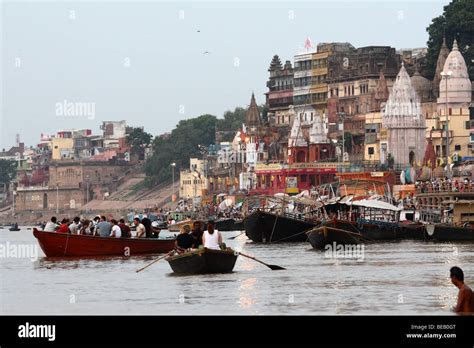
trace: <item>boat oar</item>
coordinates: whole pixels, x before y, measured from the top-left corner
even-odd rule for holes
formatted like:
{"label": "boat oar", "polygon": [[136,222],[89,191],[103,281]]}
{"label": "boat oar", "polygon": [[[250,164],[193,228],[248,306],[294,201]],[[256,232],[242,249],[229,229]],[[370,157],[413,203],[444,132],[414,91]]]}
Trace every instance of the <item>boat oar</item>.
{"label": "boat oar", "polygon": [[163,256],[160,257],[143,267],[135,271],[137,272],[137,273],[147,268],[153,264],[161,260],[170,255],[173,251],[171,251],[169,252]]}
{"label": "boat oar", "polygon": [[240,255],[249,258],[262,264],[268,267],[272,270],[284,270],[286,269],[282,267],[277,265],[271,265],[266,263],[262,261],[257,259],[254,257],[244,254],[240,252],[237,253]]}
{"label": "boat oar", "polygon": [[245,231],[242,232],[235,236],[228,238],[228,240],[232,240],[235,239],[243,234],[245,234]]}

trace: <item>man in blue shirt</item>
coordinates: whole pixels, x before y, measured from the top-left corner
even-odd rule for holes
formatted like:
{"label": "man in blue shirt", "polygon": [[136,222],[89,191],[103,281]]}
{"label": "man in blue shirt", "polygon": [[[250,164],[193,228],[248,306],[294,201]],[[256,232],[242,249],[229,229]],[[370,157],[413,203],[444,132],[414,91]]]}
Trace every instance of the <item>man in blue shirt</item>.
{"label": "man in blue shirt", "polygon": [[96,234],[97,234],[101,237],[109,237],[111,232],[112,226],[112,224],[108,222],[105,216],[101,216],[100,221],[96,226]]}

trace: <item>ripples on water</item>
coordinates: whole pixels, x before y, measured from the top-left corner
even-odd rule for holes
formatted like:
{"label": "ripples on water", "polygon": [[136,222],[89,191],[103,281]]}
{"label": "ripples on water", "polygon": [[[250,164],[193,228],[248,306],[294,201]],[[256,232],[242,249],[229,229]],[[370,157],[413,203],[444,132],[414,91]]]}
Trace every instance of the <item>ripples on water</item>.
{"label": "ripples on water", "polygon": [[[452,315],[450,308],[455,304],[457,293],[449,278],[449,268],[457,264],[463,269],[468,283],[474,284],[474,257],[473,244],[432,243],[413,241],[367,245],[363,261],[325,258],[323,253],[312,249],[308,243],[262,245],[250,242],[243,235],[234,240],[226,240],[226,244],[269,263],[286,267],[286,271],[273,271],[258,263],[239,256],[233,274],[190,276],[174,276],[167,262],[162,260],[138,274],[134,271],[154,259],[156,255],[139,256],[130,258],[54,259],[48,258],[39,250],[39,259],[33,262],[28,259],[0,258],[0,314],[198,314],[223,315],[238,314],[272,315],[285,314],[289,315],[376,314],[438,314]],[[38,245],[30,230],[24,229],[18,233],[0,229],[0,244],[8,242]],[[224,240],[240,232],[223,232]]]}

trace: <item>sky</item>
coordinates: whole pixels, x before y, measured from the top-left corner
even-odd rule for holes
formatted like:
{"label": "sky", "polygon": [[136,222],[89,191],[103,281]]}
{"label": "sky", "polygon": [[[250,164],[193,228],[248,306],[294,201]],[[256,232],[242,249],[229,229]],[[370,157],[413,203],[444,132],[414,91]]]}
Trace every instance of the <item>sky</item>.
{"label": "sky", "polygon": [[320,42],[350,42],[353,46],[388,45],[397,49],[424,47],[428,39],[426,28],[434,17],[441,15],[448,1],[269,1],[185,1],[179,2],[157,1],[0,1],[1,58],[0,65],[0,149],[15,145],[16,133],[27,146],[36,145],[42,134],[53,134],[62,129],[91,129],[95,135],[100,133],[99,126],[103,121],[126,120],[130,126],[144,126],[146,131],[156,135],[171,131],[180,120],[208,113],[221,117],[226,110],[248,105],[253,91],[258,104],[264,103],[269,65],[274,54],[278,54],[283,63],[302,50],[307,36],[315,46]]}

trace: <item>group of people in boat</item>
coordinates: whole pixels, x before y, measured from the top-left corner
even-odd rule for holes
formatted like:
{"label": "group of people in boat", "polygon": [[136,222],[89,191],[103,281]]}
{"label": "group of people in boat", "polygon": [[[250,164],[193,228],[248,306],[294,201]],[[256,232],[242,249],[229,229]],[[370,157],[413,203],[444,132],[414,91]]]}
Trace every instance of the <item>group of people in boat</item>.
{"label": "group of people in boat", "polygon": [[131,229],[125,222],[125,219],[121,218],[117,220],[113,218],[109,219],[105,216],[95,216],[92,220],[76,217],[71,221],[67,218],[62,219],[60,223],[55,216],[51,217],[50,221],[45,224],[43,230],[47,232],[68,233],[73,234],[95,236],[121,238],[157,238],[160,232],[160,229],[155,227],[149,219],[145,217],[141,219],[138,217],[134,217],[133,224],[137,230],[133,237]]}
{"label": "group of people in boat", "polygon": [[208,249],[219,250],[227,248],[222,241],[222,236],[215,228],[215,221],[211,219],[207,223],[206,229],[202,230],[202,223],[199,221],[194,221],[191,230],[191,226],[187,224],[183,226],[181,231],[176,240],[176,250],[179,252],[184,252],[191,249],[199,249],[201,246]]}

